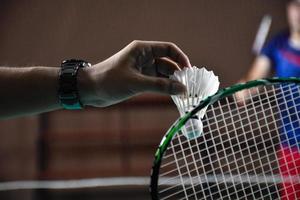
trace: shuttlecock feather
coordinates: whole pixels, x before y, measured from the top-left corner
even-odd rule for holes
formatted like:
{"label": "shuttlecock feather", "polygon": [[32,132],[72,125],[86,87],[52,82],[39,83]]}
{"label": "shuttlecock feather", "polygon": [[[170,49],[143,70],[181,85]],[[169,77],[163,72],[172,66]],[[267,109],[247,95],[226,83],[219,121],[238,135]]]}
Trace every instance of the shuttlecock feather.
{"label": "shuttlecock feather", "polygon": [[[187,90],[186,94],[182,95],[173,95],[171,96],[178,109],[181,116],[182,116],[189,112],[194,108],[204,99],[209,96],[214,94],[218,91],[219,85],[219,80],[217,75],[216,77],[212,71],[208,71],[204,68],[200,68],[200,69],[195,66],[191,67],[187,67],[182,70],[175,71],[173,75],[170,76],[171,79],[176,80],[180,82],[186,86]],[[203,129],[203,125],[201,119],[204,117],[207,107],[205,107],[197,113],[194,117],[187,121],[184,128],[182,130],[183,134],[189,139],[198,138],[202,133]]]}

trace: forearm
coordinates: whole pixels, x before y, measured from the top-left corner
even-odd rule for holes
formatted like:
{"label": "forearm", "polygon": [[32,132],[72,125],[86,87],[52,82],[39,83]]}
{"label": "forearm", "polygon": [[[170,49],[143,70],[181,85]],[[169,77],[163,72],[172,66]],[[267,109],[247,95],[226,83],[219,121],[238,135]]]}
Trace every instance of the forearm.
{"label": "forearm", "polygon": [[[167,78],[160,77],[162,74],[168,76],[174,73],[174,71],[185,66],[191,66],[188,58],[175,44],[166,42],[146,41],[133,41],[119,52],[102,62],[90,67],[79,68],[76,79],[77,83],[77,88],[72,87],[72,91],[78,89],[79,99],[83,105],[103,107],[118,103],[143,92],[154,92],[171,95],[184,93],[186,89],[184,85],[177,81],[171,80]],[[59,83],[59,67],[32,67],[20,68],[0,67],[0,119],[32,114],[36,114],[63,108],[60,104],[58,95]]]}
{"label": "forearm", "polygon": [[271,65],[270,61],[267,57],[263,56],[259,56],[254,62],[251,68],[247,74],[246,75],[240,82],[246,82],[252,80],[263,78],[267,77],[269,75],[271,67]]}
{"label": "forearm", "polygon": [[61,108],[58,98],[57,94],[58,84],[58,77],[59,67],[32,67],[16,68],[0,67],[0,118],[7,118],[31,114],[35,114],[48,111],[55,110]]}

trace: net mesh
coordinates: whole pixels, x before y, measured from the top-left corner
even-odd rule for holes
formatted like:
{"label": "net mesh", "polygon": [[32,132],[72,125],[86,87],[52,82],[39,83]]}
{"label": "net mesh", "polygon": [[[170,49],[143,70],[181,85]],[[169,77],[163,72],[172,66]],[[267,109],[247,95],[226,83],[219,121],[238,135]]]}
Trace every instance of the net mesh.
{"label": "net mesh", "polygon": [[202,135],[198,138],[189,140],[180,132],[174,136],[164,155],[161,165],[158,183],[158,195],[160,200],[169,199],[256,199],[300,199],[300,120],[300,87],[294,84],[278,84],[280,85],[262,86],[246,90],[244,100],[238,99],[233,95],[220,100],[208,107],[207,111],[202,121],[204,126]]}

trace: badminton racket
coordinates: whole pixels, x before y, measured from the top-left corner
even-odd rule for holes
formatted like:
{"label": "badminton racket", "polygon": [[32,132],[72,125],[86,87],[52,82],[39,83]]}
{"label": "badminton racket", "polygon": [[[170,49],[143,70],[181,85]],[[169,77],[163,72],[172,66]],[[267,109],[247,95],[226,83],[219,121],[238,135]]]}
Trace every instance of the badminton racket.
{"label": "badminton racket", "polygon": [[272,19],[271,15],[264,15],[259,26],[255,39],[253,44],[252,51],[255,55],[259,55],[264,45],[271,27]]}
{"label": "badminton racket", "polygon": [[[300,199],[300,94],[300,78],[270,78],[257,80],[235,85],[218,91],[215,95],[206,98],[190,112],[176,121],[166,133],[157,149],[151,175],[150,193],[153,200],[168,200],[201,199],[209,200],[226,199]],[[193,116],[208,105],[206,113],[203,119],[203,131],[199,138],[188,139],[182,134],[181,130]],[[234,94],[242,90],[246,91],[243,99],[236,99]],[[244,104],[237,101],[246,101]]]}

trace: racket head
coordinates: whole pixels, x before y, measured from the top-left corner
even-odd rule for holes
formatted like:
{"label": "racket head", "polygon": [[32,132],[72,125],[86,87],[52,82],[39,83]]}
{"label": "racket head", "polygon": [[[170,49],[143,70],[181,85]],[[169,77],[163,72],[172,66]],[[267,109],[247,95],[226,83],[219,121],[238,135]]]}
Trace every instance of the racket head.
{"label": "racket head", "polygon": [[[164,162],[170,154],[165,152],[173,148],[172,151],[176,151],[176,147],[169,147],[176,140],[177,144],[181,143],[181,140],[185,140],[185,146],[192,146],[199,151],[199,148],[206,148],[207,153],[209,153],[209,147],[205,146],[206,141],[204,136],[201,136],[193,141],[182,138],[184,137],[180,131],[185,124],[198,112],[203,108],[208,107],[208,111],[216,103],[220,105],[222,101],[229,101],[234,98],[235,93],[245,90],[249,90],[257,88],[274,87],[272,88],[282,85],[294,85],[298,87],[300,83],[300,79],[292,77],[290,78],[278,78],[259,79],[259,80],[250,81],[246,83],[237,84],[220,90],[215,94],[206,98],[206,99],[200,102],[198,106],[181,118],[178,119],[170,128],[164,136],[156,152],[151,174],[150,192],[153,200],[168,199],[202,199],[198,196],[194,194],[198,190],[204,189],[203,183],[200,181],[208,181],[208,177],[199,176],[200,172],[196,172],[200,169],[196,169],[192,174],[187,167],[186,173],[189,175],[187,177],[180,177],[180,175],[167,184],[165,190],[169,187],[175,190],[168,193],[164,196],[160,194],[161,190],[160,179],[168,179],[169,177],[165,176],[161,176],[161,172],[168,175],[168,171],[164,171],[166,167],[162,168]],[[222,192],[216,196],[206,189],[210,187],[210,184],[206,184],[205,188],[206,192],[202,190],[203,199],[213,199],[224,198],[222,196]],[[174,174],[178,174],[177,170],[186,164],[190,165],[190,162],[185,161],[174,167],[167,170],[175,170]],[[229,178],[234,182],[236,178],[243,179],[241,178],[246,178],[245,182],[249,181],[249,177],[234,177],[228,172],[230,176]],[[212,169],[206,169],[202,166],[201,172],[203,176]],[[229,199],[239,198],[236,196],[231,196],[227,193],[230,191],[225,191],[224,194]],[[213,180],[216,181],[221,181],[226,187],[226,176],[222,176],[221,180]],[[182,193],[169,198],[166,197],[171,196],[178,190]],[[218,187],[213,190],[220,190],[220,184],[216,184],[211,187]],[[276,181],[282,181],[281,177],[275,178],[275,184],[279,184]],[[228,190],[235,190],[236,188],[233,183]],[[198,161],[204,156],[200,153],[197,158]],[[207,121],[204,125],[204,131],[206,126],[209,126]],[[188,179],[189,184],[185,185],[186,178]],[[192,155],[194,150],[191,147],[190,151]],[[183,146],[178,145],[179,150],[183,148]],[[183,151],[181,159],[186,155]],[[253,188],[249,187],[248,189],[253,192]],[[173,162],[177,163],[176,159],[173,158]],[[242,185],[242,190],[247,188]],[[214,168],[211,164],[208,168]],[[218,169],[222,175],[222,169]],[[223,140],[219,136],[218,140]],[[190,160],[194,159],[195,164],[195,158],[190,158]],[[198,182],[198,185],[192,186]],[[237,105],[235,109],[239,109]],[[203,120],[205,121],[206,115]]]}

